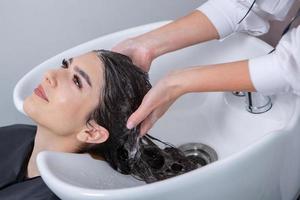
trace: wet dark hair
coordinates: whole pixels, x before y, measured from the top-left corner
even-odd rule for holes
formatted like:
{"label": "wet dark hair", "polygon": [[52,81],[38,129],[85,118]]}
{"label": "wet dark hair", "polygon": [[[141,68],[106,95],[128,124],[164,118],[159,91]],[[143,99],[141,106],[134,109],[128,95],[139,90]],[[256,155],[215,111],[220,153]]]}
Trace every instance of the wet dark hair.
{"label": "wet dark hair", "polygon": [[[161,180],[181,174],[197,168],[197,164],[188,158],[180,151],[176,148],[149,135],[143,137],[139,137],[140,126],[130,130],[126,128],[126,123],[128,118],[138,107],[141,103],[144,96],[151,87],[147,74],[133,64],[131,59],[124,55],[110,51],[104,50],[94,50],[98,57],[104,65],[104,85],[102,88],[102,93],[99,104],[88,117],[87,123],[93,119],[100,125],[106,128],[110,134],[108,139],[103,143],[90,146],[86,151],[90,153],[102,155],[111,166],[118,171],[124,174],[130,174],[139,179],[149,183]],[[153,141],[160,141],[166,146],[163,150]]]}

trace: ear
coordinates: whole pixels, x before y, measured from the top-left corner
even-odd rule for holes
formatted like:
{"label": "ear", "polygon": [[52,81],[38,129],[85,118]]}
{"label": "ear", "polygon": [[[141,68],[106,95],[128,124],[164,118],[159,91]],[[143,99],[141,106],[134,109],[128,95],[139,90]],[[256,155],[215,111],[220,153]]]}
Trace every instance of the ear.
{"label": "ear", "polygon": [[87,143],[92,143],[97,144],[105,142],[108,138],[109,137],[109,133],[108,130],[103,127],[99,125],[94,121],[94,120],[90,122],[91,126],[85,126],[76,136],[79,141]]}

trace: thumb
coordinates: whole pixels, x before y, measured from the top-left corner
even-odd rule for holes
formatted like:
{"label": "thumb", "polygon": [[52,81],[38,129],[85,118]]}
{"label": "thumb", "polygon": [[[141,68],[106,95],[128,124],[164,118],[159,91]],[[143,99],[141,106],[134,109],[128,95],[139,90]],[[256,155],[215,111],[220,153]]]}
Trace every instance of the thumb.
{"label": "thumb", "polygon": [[127,125],[126,125],[128,129],[132,129],[133,128],[142,122],[152,111],[150,104],[144,103],[144,99],[142,103],[139,107],[128,119],[127,121]]}

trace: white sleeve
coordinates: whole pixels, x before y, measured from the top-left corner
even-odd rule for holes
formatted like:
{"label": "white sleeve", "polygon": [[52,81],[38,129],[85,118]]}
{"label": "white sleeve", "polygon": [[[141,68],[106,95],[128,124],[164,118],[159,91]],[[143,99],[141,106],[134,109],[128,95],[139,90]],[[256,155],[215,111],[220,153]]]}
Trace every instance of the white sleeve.
{"label": "white sleeve", "polygon": [[300,26],[296,27],[284,35],[285,36],[281,39],[274,52],[268,55],[252,59],[249,60],[249,70],[251,79],[257,91],[267,94],[271,94],[283,92],[292,92],[300,96],[300,30]]}
{"label": "white sleeve", "polygon": [[252,4],[254,0],[209,0],[203,4],[199,7],[197,9],[205,14],[210,20],[213,24],[217,30],[221,39],[235,32],[246,32],[249,34],[257,36],[268,32],[269,28],[269,20],[283,20],[287,14],[294,1],[295,0],[269,0],[257,1],[245,19],[240,23],[239,23],[241,19],[245,16]]}

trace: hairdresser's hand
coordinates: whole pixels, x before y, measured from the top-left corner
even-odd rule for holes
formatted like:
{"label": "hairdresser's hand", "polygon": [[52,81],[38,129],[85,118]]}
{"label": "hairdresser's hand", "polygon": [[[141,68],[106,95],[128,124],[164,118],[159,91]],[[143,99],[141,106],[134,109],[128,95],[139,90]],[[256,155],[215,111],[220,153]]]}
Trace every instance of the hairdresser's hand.
{"label": "hairdresser's hand", "polygon": [[177,98],[184,94],[184,90],[181,84],[180,85],[182,77],[177,75],[181,73],[178,71],[173,71],[165,77],[158,82],[145,96],[141,104],[137,110],[130,116],[127,122],[127,128],[131,129],[136,126],[142,122],[141,126],[141,130],[140,134],[145,135],[148,131],[154,124],[168,109]]}
{"label": "hairdresser's hand", "polygon": [[147,72],[149,71],[153,58],[150,48],[148,48],[146,42],[140,39],[136,38],[130,38],[119,43],[111,49],[113,51],[126,55],[131,58],[134,64],[139,67],[143,70]]}

